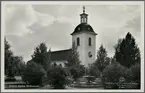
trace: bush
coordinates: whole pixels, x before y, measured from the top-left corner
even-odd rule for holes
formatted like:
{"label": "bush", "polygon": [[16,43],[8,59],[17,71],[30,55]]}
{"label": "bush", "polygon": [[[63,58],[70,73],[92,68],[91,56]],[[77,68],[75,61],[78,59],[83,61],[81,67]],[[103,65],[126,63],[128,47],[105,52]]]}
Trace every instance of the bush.
{"label": "bush", "polygon": [[46,73],[42,66],[32,61],[27,64],[25,69],[24,70],[22,77],[23,81],[24,81],[29,84],[34,85],[42,85],[42,81],[43,77],[47,74]]}
{"label": "bush", "polygon": [[92,65],[91,65],[89,69],[89,73],[87,73],[91,76],[95,76],[96,78],[100,77],[101,72],[99,70],[96,66]]}
{"label": "bush", "polygon": [[116,63],[107,66],[103,71],[102,76],[102,81],[105,89],[106,88],[115,89],[119,88],[118,84],[119,82],[120,77],[124,77],[124,73],[126,69],[126,68],[119,64],[120,63],[114,62]]}
{"label": "bush", "polygon": [[127,81],[129,84],[127,87],[128,88],[133,88],[134,89],[135,88],[140,89],[140,78],[141,80],[140,75],[141,75],[140,72],[141,74],[140,69],[140,64],[134,64],[136,65],[132,66],[127,70],[126,71],[125,75],[126,74],[125,76],[127,77],[125,77]]}
{"label": "bush", "polygon": [[5,80],[5,82],[12,82],[16,81],[15,77],[6,77]]}
{"label": "bush", "polygon": [[49,68],[47,72],[47,76],[49,81],[48,81],[51,87],[53,87],[55,89],[64,89],[67,84],[69,84],[69,78],[68,80],[69,73],[70,72],[66,71],[66,69],[59,66],[54,66],[50,68]]}
{"label": "bush", "polygon": [[69,66],[71,67],[67,68],[70,72],[73,79],[76,80],[81,77],[85,74],[85,67],[81,65],[75,65],[73,66]]}

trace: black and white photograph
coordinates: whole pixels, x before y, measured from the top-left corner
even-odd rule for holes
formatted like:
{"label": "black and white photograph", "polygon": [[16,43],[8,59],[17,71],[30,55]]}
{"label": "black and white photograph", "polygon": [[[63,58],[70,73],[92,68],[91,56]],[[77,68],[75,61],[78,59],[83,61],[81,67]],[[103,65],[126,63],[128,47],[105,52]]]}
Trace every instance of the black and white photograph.
{"label": "black and white photograph", "polygon": [[73,91],[80,92],[110,92],[108,91],[116,92],[120,91],[125,92],[144,92],[144,1],[2,1],[1,6],[1,51],[1,87],[2,91],[7,92],[54,92],[69,92]]}

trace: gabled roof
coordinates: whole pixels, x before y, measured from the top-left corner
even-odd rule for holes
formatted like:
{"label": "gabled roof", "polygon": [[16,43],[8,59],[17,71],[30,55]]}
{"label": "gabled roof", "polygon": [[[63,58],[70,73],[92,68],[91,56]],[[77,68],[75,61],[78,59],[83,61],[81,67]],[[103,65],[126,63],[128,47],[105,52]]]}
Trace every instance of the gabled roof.
{"label": "gabled roof", "polygon": [[50,53],[50,60],[52,61],[56,61],[67,60],[68,58],[68,56],[71,51],[71,49],[68,49],[64,50],[54,51],[48,52],[48,56]]}

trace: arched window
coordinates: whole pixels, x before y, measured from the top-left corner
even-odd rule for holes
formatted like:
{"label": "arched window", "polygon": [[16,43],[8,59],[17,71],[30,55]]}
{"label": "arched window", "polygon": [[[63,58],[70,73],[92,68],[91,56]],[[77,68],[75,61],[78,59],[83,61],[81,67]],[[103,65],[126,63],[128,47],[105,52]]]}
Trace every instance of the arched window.
{"label": "arched window", "polygon": [[89,46],[91,46],[91,38],[89,38],[88,41]]}
{"label": "arched window", "polygon": [[78,36],[77,41],[77,46],[80,46],[80,38]]}

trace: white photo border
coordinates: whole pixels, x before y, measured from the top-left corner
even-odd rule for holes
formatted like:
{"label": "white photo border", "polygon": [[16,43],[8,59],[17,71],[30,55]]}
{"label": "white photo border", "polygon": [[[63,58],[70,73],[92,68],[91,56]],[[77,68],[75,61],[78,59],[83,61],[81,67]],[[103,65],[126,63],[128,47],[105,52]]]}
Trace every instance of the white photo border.
{"label": "white photo border", "polygon": [[[144,1],[1,1],[1,92],[144,92]],[[141,89],[137,90],[136,89],[128,90],[127,89],[125,90],[117,89],[119,90],[112,90],[108,89],[110,90],[104,89],[106,90],[96,89],[98,90],[94,89],[78,89],[80,90],[74,89],[59,90],[43,89],[45,90],[37,89],[27,89],[29,90],[25,89],[5,89],[4,82],[4,33],[5,29],[4,16],[5,18],[4,13],[6,3],[7,4],[36,4],[53,5],[140,5],[141,7],[141,40],[142,44],[141,49],[142,50],[141,53]]]}

